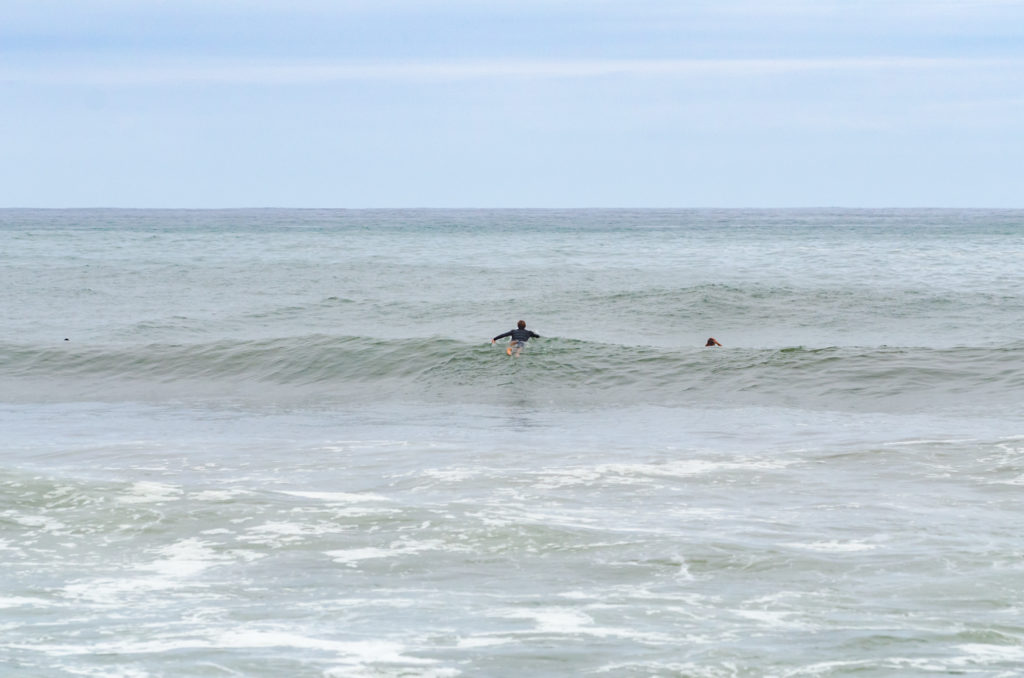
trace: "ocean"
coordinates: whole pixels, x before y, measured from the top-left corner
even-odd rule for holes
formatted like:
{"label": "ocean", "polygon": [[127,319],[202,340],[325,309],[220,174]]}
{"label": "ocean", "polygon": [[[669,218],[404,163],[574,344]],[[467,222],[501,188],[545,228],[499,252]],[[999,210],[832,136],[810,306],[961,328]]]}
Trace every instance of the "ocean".
{"label": "ocean", "polygon": [[[19,210],[0,212],[0,667],[3,676],[142,678],[189,676],[503,678],[562,676],[750,678],[754,677],[1024,676],[1024,210]],[[539,335],[515,358],[490,340],[523,319]]]}

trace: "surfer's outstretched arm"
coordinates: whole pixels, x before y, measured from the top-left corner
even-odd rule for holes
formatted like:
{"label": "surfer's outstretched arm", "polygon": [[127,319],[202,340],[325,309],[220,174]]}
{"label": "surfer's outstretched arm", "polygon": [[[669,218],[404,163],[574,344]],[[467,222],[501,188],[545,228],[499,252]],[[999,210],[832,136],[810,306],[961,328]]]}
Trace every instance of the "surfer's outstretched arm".
{"label": "surfer's outstretched arm", "polygon": [[506,337],[510,337],[512,342],[516,342],[521,344],[531,338],[540,338],[540,335],[530,330],[526,329],[526,325],[525,321],[519,320],[516,328],[496,336],[491,341],[492,345],[497,340]]}

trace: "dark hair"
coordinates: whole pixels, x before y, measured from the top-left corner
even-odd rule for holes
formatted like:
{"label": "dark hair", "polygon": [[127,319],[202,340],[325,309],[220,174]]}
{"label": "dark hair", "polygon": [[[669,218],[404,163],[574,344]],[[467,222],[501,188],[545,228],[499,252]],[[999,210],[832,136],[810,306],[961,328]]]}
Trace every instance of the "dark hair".
{"label": "dark hair", "polygon": [[521,329],[525,329],[526,325],[525,321],[523,320],[519,320],[517,324],[518,328]]}

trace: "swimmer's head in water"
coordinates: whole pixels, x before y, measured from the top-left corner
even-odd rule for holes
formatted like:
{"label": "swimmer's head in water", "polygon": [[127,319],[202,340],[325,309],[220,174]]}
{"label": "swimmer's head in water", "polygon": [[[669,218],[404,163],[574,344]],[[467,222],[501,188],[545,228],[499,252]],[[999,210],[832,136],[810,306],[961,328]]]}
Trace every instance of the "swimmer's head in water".
{"label": "swimmer's head in water", "polygon": [[525,329],[526,325],[525,321],[523,320],[519,320],[516,326],[520,329]]}

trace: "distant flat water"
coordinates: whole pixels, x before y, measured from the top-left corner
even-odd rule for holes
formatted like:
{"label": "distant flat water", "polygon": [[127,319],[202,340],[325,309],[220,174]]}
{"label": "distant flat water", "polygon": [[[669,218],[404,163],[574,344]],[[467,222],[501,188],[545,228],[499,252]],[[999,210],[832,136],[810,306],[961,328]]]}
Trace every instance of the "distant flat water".
{"label": "distant flat water", "polygon": [[[1024,670],[1024,324],[1024,210],[0,210],[0,559],[0,666],[17,676],[605,676],[1016,676]],[[516,359],[489,341],[521,319],[539,334]]]}

